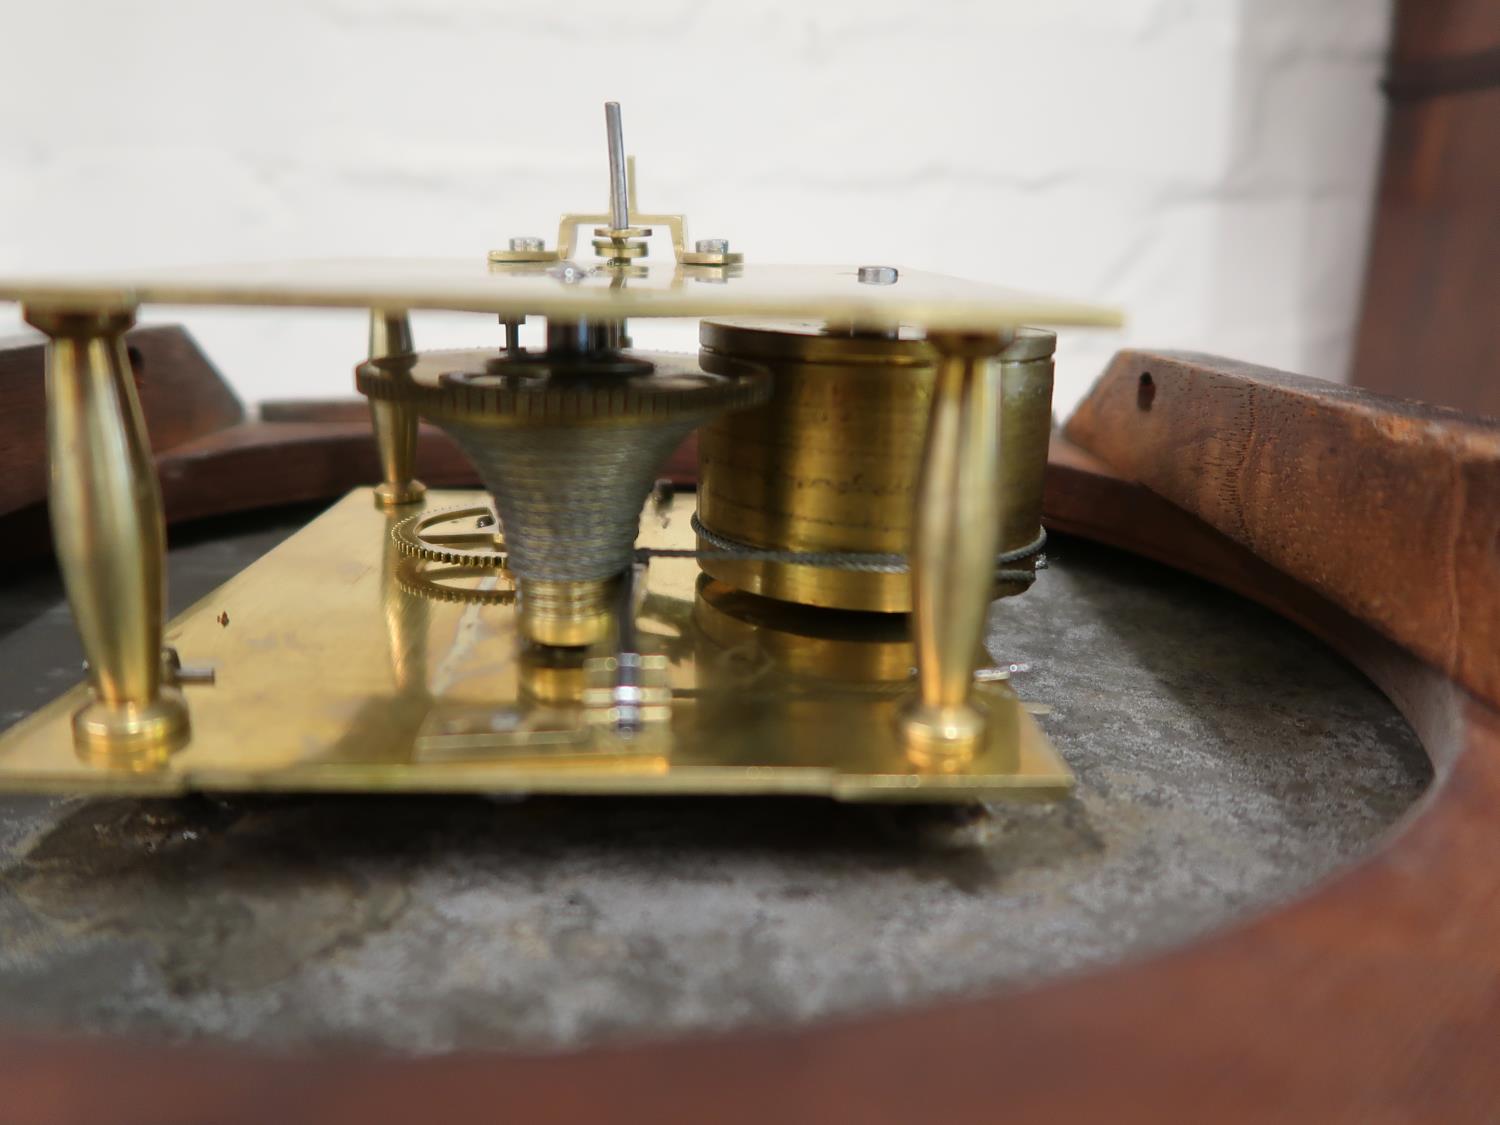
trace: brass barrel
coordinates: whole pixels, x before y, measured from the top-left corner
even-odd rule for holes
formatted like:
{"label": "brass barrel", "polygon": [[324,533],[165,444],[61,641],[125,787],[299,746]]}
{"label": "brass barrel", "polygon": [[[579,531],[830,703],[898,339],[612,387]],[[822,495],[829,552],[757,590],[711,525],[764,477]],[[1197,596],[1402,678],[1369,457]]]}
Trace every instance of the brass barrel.
{"label": "brass barrel", "polygon": [[700,634],[722,652],[733,650],[745,655],[750,668],[765,660],[782,675],[808,680],[830,681],[848,684],[909,684],[915,659],[912,641],[904,619],[886,614],[858,614],[805,608],[749,595],[703,574],[699,576],[692,616]]}
{"label": "brass barrel", "polygon": [[[906,553],[910,548],[912,508],[935,375],[936,353],[924,338],[831,333],[815,322],[702,321],[700,362],[706,370],[747,360],[771,370],[774,390],[765,405],[716,418],[700,430],[698,514],[706,531],[757,548],[788,551]],[[1042,485],[1050,427],[1055,333],[1023,327],[999,358],[1002,368],[1001,519],[1001,550],[1019,549],[1034,541],[1040,529]],[[780,600],[839,609],[902,613],[911,611],[910,577],[905,573],[875,573],[763,561],[704,559],[703,570],[733,587]],[[1019,593],[1024,582],[998,585],[997,594]],[[1010,566],[1030,569],[1034,558]]]}

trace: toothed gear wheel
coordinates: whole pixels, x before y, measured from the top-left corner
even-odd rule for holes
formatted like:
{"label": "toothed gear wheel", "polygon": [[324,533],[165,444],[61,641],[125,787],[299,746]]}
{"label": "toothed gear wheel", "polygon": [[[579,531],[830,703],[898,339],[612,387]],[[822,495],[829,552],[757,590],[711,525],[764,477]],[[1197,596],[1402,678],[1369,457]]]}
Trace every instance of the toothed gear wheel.
{"label": "toothed gear wheel", "polygon": [[355,368],[358,389],[371,398],[412,404],[425,419],[501,427],[545,425],[552,422],[614,425],[666,421],[681,416],[703,416],[764,401],[770,384],[762,370],[745,363],[714,372],[703,371],[696,356],[661,353],[625,352],[573,358],[525,354],[510,357],[484,348],[411,353],[368,360]]}
{"label": "toothed gear wheel", "polygon": [[[428,510],[406,518],[393,526],[391,536],[400,552],[409,558],[458,566],[488,569],[505,569],[508,565],[508,557],[499,538],[499,521],[490,505],[462,505]],[[461,546],[464,542],[484,543],[484,546]]]}
{"label": "toothed gear wheel", "polygon": [[[484,605],[510,605],[516,601],[516,590],[509,576],[491,569],[483,569],[470,566],[430,566],[421,559],[403,559],[396,571],[397,586],[408,594],[443,602]],[[490,587],[457,585],[457,580],[487,580],[501,583]]]}

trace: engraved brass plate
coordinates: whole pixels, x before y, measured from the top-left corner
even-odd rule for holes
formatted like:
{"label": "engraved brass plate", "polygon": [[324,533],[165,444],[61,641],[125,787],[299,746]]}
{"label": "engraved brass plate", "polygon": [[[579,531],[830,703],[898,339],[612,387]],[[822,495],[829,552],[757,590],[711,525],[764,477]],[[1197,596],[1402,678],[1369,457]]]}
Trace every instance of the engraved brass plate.
{"label": "engraved brass plate", "polygon": [[[970,760],[951,772],[922,773],[907,763],[897,733],[896,709],[911,693],[909,649],[897,617],[782,607],[709,582],[692,559],[653,559],[637,618],[647,722],[635,736],[620,735],[609,722],[607,683],[613,657],[607,650],[526,658],[516,641],[514,604],[484,596],[486,583],[505,582],[503,571],[453,576],[454,566],[407,558],[390,538],[395,518],[375,508],[370,489],[357,490],[167,626],[166,639],[188,664],[213,666],[216,684],[186,687],[193,727],[187,744],[170,755],[114,765],[84,761],[75,750],[69,717],[90,698],[81,684],[0,736],[0,790],[172,794],[191,790],[254,791],[791,794],[912,801],[1058,797],[1072,787],[1071,773],[1006,683],[977,682],[975,695],[990,713],[989,737]],[[642,520],[642,546],[691,547],[692,495],[677,498],[666,518],[650,510]],[[428,507],[485,503],[479,492],[433,492]]]}

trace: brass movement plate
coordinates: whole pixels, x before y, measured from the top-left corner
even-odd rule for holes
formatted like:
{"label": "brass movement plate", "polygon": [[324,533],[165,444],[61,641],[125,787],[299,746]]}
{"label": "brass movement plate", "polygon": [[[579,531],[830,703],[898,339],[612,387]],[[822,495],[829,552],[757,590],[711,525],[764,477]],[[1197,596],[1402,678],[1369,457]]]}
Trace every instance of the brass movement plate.
{"label": "brass movement plate", "polygon": [[[1058,797],[1072,788],[1072,774],[1006,683],[982,682],[975,689],[992,716],[990,739],[966,766],[952,773],[916,773],[906,762],[896,735],[895,711],[911,690],[909,648],[896,617],[807,610],[750,598],[708,581],[692,559],[654,559],[637,617],[650,713],[665,716],[628,741],[598,722],[591,692],[608,661],[526,663],[516,642],[514,605],[460,601],[464,590],[509,581],[504,571],[466,574],[408,558],[392,542],[390,526],[420,510],[415,504],[389,517],[360,488],[169,624],[165,637],[188,665],[212,665],[217,683],[185,688],[193,720],[189,743],[163,760],[135,767],[92,764],[75,753],[69,718],[89,697],[81,684],[0,735],[0,791],[171,794],[192,790],[253,791],[744,794],[808,794],[855,800],[915,801]],[[657,547],[692,546],[690,495],[676,498],[666,517],[647,510],[640,543]],[[481,492],[429,492],[428,507],[486,503]],[[433,566],[414,583],[403,567]]]}
{"label": "brass movement plate", "polygon": [[585,263],[565,278],[555,266],[493,264],[478,259],[386,259],[310,261],[167,269],[116,274],[41,275],[0,278],[0,299],[64,308],[132,308],[142,304],[376,308],[390,310],[437,309],[570,318],[681,317],[773,317],[822,318],[880,328],[913,323],[929,330],[992,331],[1027,325],[1119,326],[1122,317],[1114,309],[929,273],[902,270],[893,284],[860,284],[855,266],[746,264],[729,270],[661,262],[631,267],[629,274]]}

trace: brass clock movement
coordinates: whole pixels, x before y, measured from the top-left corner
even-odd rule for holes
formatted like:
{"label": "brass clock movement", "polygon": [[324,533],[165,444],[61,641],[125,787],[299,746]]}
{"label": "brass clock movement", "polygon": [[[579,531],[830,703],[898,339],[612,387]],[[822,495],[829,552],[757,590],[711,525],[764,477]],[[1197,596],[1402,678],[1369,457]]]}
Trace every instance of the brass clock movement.
{"label": "brass clock movement", "polygon": [[[525,236],[461,261],[337,261],[5,281],[0,288],[51,341],[47,370],[53,537],[88,663],[87,680],[0,737],[0,788],[166,793],[194,790],[779,793],[906,801],[1057,797],[1071,787],[1070,772],[980,641],[992,600],[1026,592],[1042,555],[1041,486],[1050,425],[1055,325],[1113,325],[1112,311],[884,265],[771,265],[719,238],[689,242],[685,217],[636,207],[617,105],[606,106],[611,186],[607,211],[563,215],[554,241]],[[354,378],[368,402],[383,472],[178,618],[163,620],[164,520],[122,339],[140,305],[159,304],[367,307],[370,339]],[[476,467],[484,492],[428,491],[413,473],[419,424],[446,430]],[[423,351],[414,337],[409,313],[429,308],[492,314],[468,350]],[[683,356],[635,348],[632,324],[650,316],[699,318],[701,352]],[[698,491],[676,493],[659,481],[661,463],[697,430]],[[520,325],[545,320],[545,346],[522,346]],[[590,250],[575,247],[579,228],[594,229]]]}

